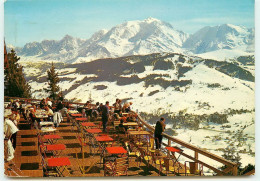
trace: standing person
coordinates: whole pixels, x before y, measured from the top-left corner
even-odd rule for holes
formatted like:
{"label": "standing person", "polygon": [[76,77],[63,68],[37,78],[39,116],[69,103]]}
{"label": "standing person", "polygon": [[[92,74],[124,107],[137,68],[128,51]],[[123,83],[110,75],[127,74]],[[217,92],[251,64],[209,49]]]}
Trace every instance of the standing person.
{"label": "standing person", "polygon": [[58,101],[57,107],[56,107],[58,111],[62,110],[63,108],[63,106],[62,101]]}
{"label": "standing person", "polygon": [[60,122],[64,121],[63,120],[62,114],[56,109],[55,110],[53,116],[53,118],[54,126],[57,127],[59,126]]}
{"label": "standing person", "polygon": [[11,119],[16,126],[17,126],[20,120],[20,113],[19,115],[18,110],[14,109],[13,107],[11,110],[12,112]]}
{"label": "standing person", "polygon": [[64,99],[62,92],[60,91],[58,94],[58,99],[59,101],[63,101]]}
{"label": "standing person", "polygon": [[114,113],[115,113],[119,114],[120,110],[119,99],[116,99],[116,102],[113,104],[114,108]]}
{"label": "standing person", "polygon": [[4,131],[6,138],[12,142],[12,145],[15,151],[16,148],[16,137],[17,133],[19,130],[15,124],[14,125],[13,121],[9,120],[12,119],[12,116],[9,116],[9,117],[10,119],[7,118],[5,120],[4,127]]}
{"label": "standing person", "polygon": [[158,120],[155,127],[154,138],[155,136],[156,149],[160,149],[161,148],[162,138],[163,138],[162,133],[164,132],[165,128],[165,120],[162,116],[159,121]]}
{"label": "standing person", "polygon": [[103,132],[106,132],[106,128],[109,117],[109,103],[107,100],[106,104],[102,107],[102,118],[103,128]]}

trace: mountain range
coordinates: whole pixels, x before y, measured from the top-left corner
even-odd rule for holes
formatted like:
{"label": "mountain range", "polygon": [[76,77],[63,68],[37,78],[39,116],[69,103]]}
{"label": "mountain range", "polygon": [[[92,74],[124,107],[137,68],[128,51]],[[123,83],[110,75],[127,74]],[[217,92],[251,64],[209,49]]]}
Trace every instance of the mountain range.
{"label": "mountain range", "polygon": [[108,30],[101,30],[95,33],[88,39],[84,40],[67,35],[60,40],[44,40],[41,42],[33,42],[25,44],[23,48],[15,47],[18,55],[24,58],[29,58],[33,60],[42,60],[63,62],[70,63],[80,63],[87,62],[102,58],[113,58],[134,55],[142,55],[154,53],[161,53],[165,52],[172,53],[179,53],[191,55],[202,55],[206,53],[210,53],[221,50],[229,52],[227,56],[234,55],[231,53],[235,51],[235,55],[242,55],[254,52],[254,29],[228,24],[211,27],[207,26],[190,35],[182,31],[177,30],[170,24],[154,18],[149,18],[144,20],[130,21],[118,25]]}

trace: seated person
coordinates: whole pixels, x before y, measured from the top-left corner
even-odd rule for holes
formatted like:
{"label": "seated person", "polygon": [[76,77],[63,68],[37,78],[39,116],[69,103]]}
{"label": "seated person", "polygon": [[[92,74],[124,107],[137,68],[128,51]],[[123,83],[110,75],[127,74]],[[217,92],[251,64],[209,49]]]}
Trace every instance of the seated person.
{"label": "seated person", "polygon": [[11,109],[12,113],[12,116],[11,114],[12,119],[11,119],[14,123],[16,126],[17,126],[20,120],[20,114],[19,114],[17,109],[13,108]]}
{"label": "seated person", "polygon": [[[124,120],[121,119],[120,122],[119,126],[117,127],[119,127],[119,131],[120,133],[124,133],[127,132],[128,127],[123,125],[124,121]],[[122,128],[123,128],[123,129],[122,130]],[[123,130],[124,130],[124,131],[123,132]]]}
{"label": "seated person", "polygon": [[130,106],[134,103],[130,102],[126,102],[123,107],[123,110],[127,113],[131,111],[131,110]]}
{"label": "seated person", "polygon": [[97,111],[99,112],[100,115],[102,113],[103,103],[100,103],[98,109],[97,107]]}
{"label": "seated person", "polygon": [[133,116],[128,116],[126,120],[128,122],[136,122],[136,118]]}
{"label": "seated person", "polygon": [[122,121],[127,122],[127,118],[126,117],[122,115],[122,111],[118,112],[120,113],[115,113],[114,116],[117,120],[124,120]]}
{"label": "seated person", "polygon": [[124,117],[122,113],[122,110],[118,112],[120,113],[118,114],[120,117]]}
{"label": "seated person", "polygon": [[86,116],[90,116],[91,118],[92,109],[91,108],[90,101],[87,101],[85,105],[84,104],[84,108],[86,115]]}
{"label": "seated person", "polygon": [[44,109],[45,105],[46,107],[46,102],[44,98],[43,98],[40,103],[40,108],[43,109]]}
{"label": "seated person", "polygon": [[95,106],[94,106],[92,110],[92,115],[95,117],[93,118],[97,118],[99,114],[98,107],[99,109],[99,102],[97,102]]}
{"label": "seated person", "polygon": [[47,106],[46,105],[45,109],[47,113],[48,117],[48,121],[53,121],[53,116],[54,114],[52,110]]}
{"label": "seated person", "polygon": [[36,118],[35,113],[33,108],[31,108],[30,111],[29,116],[33,124],[35,122]]}

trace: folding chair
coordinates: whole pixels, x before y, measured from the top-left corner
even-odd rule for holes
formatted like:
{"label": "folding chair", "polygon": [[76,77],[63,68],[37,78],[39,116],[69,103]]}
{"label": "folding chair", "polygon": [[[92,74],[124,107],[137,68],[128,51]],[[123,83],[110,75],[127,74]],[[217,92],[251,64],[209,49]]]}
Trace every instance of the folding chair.
{"label": "folding chair", "polygon": [[152,159],[155,165],[155,167],[156,169],[158,164],[159,168],[158,170],[159,170],[158,174],[159,176],[162,171],[164,162],[164,161],[163,157],[164,159],[164,157],[157,154],[158,153],[152,152],[151,153]]}
{"label": "folding chair", "polygon": [[152,161],[152,159],[151,155],[147,154],[143,151],[143,148],[137,147],[138,150],[140,154],[139,159],[140,157],[139,165],[139,167],[142,161],[146,161],[149,168],[150,164],[150,161]]}
{"label": "folding chair", "polygon": [[[184,168],[185,166],[185,176],[188,176],[189,174],[192,175],[197,175],[202,176],[203,174],[203,165],[198,163],[198,162],[185,161]],[[187,169],[187,163],[189,163],[189,169]],[[197,169],[198,168],[200,169]]]}
{"label": "folding chair", "polygon": [[[140,156],[140,152],[137,150],[134,151],[134,147],[131,145],[126,141],[127,142],[124,142],[127,152],[129,158],[138,158]],[[129,160],[130,162],[130,159]]]}
{"label": "folding chair", "polygon": [[107,161],[109,162],[104,163],[104,176],[119,176],[126,175],[127,177],[128,173],[128,166],[129,168],[128,161],[128,157],[120,157],[122,158],[118,158],[113,162]]}
{"label": "folding chair", "polygon": [[43,176],[50,177],[58,177],[59,175],[55,168],[48,167],[48,166],[43,155],[41,155],[41,162],[43,169]]}

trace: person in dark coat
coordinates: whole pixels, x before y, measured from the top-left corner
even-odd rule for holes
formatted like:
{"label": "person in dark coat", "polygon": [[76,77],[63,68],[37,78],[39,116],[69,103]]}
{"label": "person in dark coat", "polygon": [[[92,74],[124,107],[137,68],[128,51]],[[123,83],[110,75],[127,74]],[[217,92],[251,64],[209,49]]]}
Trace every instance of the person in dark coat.
{"label": "person in dark coat", "polygon": [[106,132],[106,128],[109,117],[109,103],[107,100],[106,104],[102,107],[102,118],[103,128],[103,132]]}
{"label": "person in dark coat", "polygon": [[43,98],[40,103],[40,108],[43,109],[45,108],[46,104],[45,99]]}
{"label": "person in dark coat", "polygon": [[62,101],[58,101],[58,103],[56,109],[59,111],[63,109],[63,106]]}
{"label": "person in dark coat", "polygon": [[162,138],[163,138],[162,133],[164,132],[165,126],[165,120],[162,116],[159,121],[158,120],[155,127],[154,138],[155,136],[156,149],[160,149],[161,148]]}

